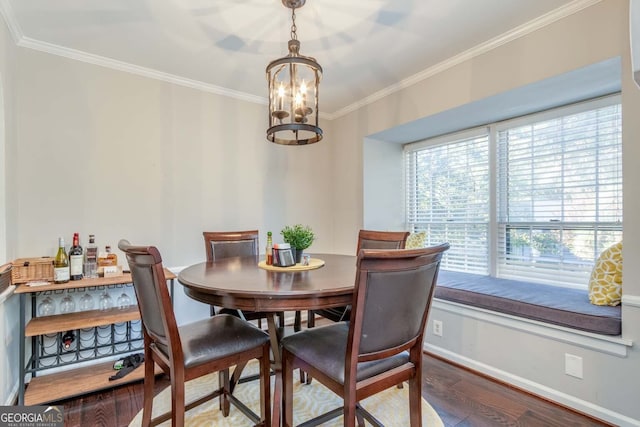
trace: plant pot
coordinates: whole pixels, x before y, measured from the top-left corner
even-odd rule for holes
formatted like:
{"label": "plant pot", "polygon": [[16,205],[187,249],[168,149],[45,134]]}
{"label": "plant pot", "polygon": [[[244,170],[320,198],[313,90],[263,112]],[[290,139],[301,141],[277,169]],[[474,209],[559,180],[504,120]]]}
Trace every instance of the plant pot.
{"label": "plant pot", "polygon": [[305,250],[301,249],[292,248],[292,251],[295,251],[295,260],[297,264],[300,264],[302,260],[302,256],[304,251]]}

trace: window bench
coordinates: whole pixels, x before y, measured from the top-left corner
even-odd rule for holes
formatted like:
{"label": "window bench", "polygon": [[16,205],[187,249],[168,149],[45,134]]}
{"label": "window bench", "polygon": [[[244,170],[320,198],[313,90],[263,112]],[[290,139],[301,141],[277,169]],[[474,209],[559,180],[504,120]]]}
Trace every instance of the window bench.
{"label": "window bench", "polygon": [[445,300],[539,321],[599,334],[617,336],[621,335],[621,306],[597,306],[590,303],[587,290],[573,289],[528,282],[495,278],[483,275],[440,270],[438,281],[434,297]]}

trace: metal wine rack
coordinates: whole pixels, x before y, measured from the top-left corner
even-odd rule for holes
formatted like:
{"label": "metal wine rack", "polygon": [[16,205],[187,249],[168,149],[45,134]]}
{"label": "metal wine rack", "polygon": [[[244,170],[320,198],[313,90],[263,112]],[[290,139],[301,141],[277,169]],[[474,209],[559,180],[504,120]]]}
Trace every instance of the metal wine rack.
{"label": "metal wine rack", "polygon": [[[143,349],[143,342],[142,329],[140,320],[129,321],[85,328],[72,329],[32,336],[31,356],[27,364],[26,373],[33,373],[44,370],[61,367],[90,360],[94,360],[132,353]],[[54,295],[75,294],[79,296],[84,293],[95,294],[99,292],[106,292],[110,289],[131,288],[129,294],[132,304],[136,304],[133,294],[132,284],[111,285],[65,290],[37,292],[32,295],[31,307],[32,313],[37,314],[38,304],[42,302],[42,298]],[[74,340],[68,350],[63,347],[62,338],[67,331],[73,332]]]}
{"label": "metal wine rack", "polygon": [[[14,292],[20,296],[20,330],[22,338],[20,342],[20,365],[18,399],[18,405],[30,405],[57,401],[73,396],[141,379],[140,373],[132,373],[116,381],[108,381],[115,372],[108,358],[117,359],[121,356],[143,351],[143,332],[130,274],[125,272],[122,276],[79,280],[61,284],[50,283],[37,286],[19,284]],[[101,307],[98,296],[102,293],[109,293],[113,307]],[[169,271],[165,270],[171,296],[173,296],[173,281],[176,276]],[[69,332],[75,336],[68,348],[63,347],[63,337]],[[61,313],[62,301],[70,294],[75,304],[65,305],[65,311]],[[92,295],[92,304],[80,304],[81,297],[87,294]],[[123,292],[128,296],[122,300],[122,307],[117,306],[118,298]],[[51,300],[45,308],[39,306],[47,296]],[[31,353],[27,353],[29,342]],[[41,308],[43,316],[38,315]]]}

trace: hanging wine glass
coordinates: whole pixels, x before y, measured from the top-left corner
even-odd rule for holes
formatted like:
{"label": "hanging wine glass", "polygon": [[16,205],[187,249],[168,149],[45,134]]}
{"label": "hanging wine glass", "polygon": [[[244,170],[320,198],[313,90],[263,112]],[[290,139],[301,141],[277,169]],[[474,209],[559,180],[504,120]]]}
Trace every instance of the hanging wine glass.
{"label": "hanging wine glass", "polygon": [[107,291],[106,290],[100,295],[99,300],[99,306],[100,310],[107,310],[113,308],[113,300]]}
{"label": "hanging wine glass", "polygon": [[117,301],[117,305],[119,309],[124,309],[128,308],[131,304],[131,299],[127,294],[123,292],[118,298]]}
{"label": "hanging wine glass", "polygon": [[92,310],[94,307],[94,300],[92,296],[88,293],[86,293],[80,298],[79,307],[81,311],[85,311]]}
{"label": "hanging wine glass", "polygon": [[63,313],[69,313],[74,312],[76,307],[75,302],[72,296],[71,295],[67,295],[61,300],[60,305],[60,312]]}
{"label": "hanging wine glass", "polygon": [[49,316],[55,314],[55,305],[52,299],[48,296],[39,304],[38,309],[38,315],[41,316]]}

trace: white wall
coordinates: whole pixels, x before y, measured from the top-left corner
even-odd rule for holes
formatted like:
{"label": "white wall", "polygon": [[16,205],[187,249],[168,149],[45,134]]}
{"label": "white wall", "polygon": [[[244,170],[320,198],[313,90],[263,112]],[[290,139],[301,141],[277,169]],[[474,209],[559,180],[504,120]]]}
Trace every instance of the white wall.
{"label": "white wall", "polygon": [[[639,156],[640,124],[634,119],[640,111],[640,91],[632,84],[628,29],[628,1],[612,0],[602,2],[457,65],[334,121],[331,126],[334,133],[347,136],[339,163],[362,166],[362,172],[358,177],[337,168],[335,204],[351,199],[357,201],[362,193],[365,199],[336,220],[336,235],[346,234],[375,218],[376,223],[397,223],[397,211],[383,207],[385,192],[370,192],[370,171],[379,167],[369,165],[371,138],[390,135],[396,127],[462,107],[616,57],[622,57],[623,144],[625,240],[624,257],[632,261],[640,255],[640,223],[637,219],[640,206],[639,188],[632,183],[640,182],[640,172],[635,164]],[[626,262],[624,274],[623,337],[610,340],[520,321],[437,301],[430,316],[444,322],[444,337],[436,337],[428,333],[427,346],[429,350],[538,394],[619,425],[640,425],[640,407],[636,404],[640,391],[640,351],[637,347],[640,331],[637,327],[640,316],[640,267],[632,262]],[[564,375],[566,353],[583,357],[584,377],[580,379]],[[368,212],[374,206],[382,212]]]}
{"label": "white wall", "polygon": [[[14,108],[14,85],[13,81],[14,73],[13,65],[15,60],[15,46],[3,21],[0,20],[0,265],[11,260],[14,241],[11,236],[11,229],[8,224],[12,216],[10,209],[12,202],[11,178],[9,172],[14,167],[9,159],[14,151],[15,145]],[[17,392],[18,366],[18,297],[12,295],[12,290],[6,290],[0,297],[0,346],[1,350],[0,363],[0,405],[9,404],[11,397]]]}
{"label": "white wall", "polygon": [[403,147],[399,144],[392,144],[368,138],[363,142],[363,228],[375,230],[400,231],[405,230],[404,212],[403,161]]}
{"label": "white wall", "polygon": [[278,239],[283,224],[295,222],[309,224],[320,236],[312,250],[329,250],[332,225],[325,214],[331,181],[325,174],[330,165],[331,135],[323,143],[305,147],[285,147],[268,143],[265,138],[266,107],[26,49],[18,49],[18,59],[16,120],[20,138],[14,158],[17,218],[11,225],[18,235],[15,256],[52,255],[55,250],[57,236],[70,237],[75,230],[85,237],[91,232],[99,245],[111,244],[114,248],[121,237],[134,242],[158,245],[168,266],[181,266],[205,259],[202,230],[260,229],[264,239],[270,229]]}

